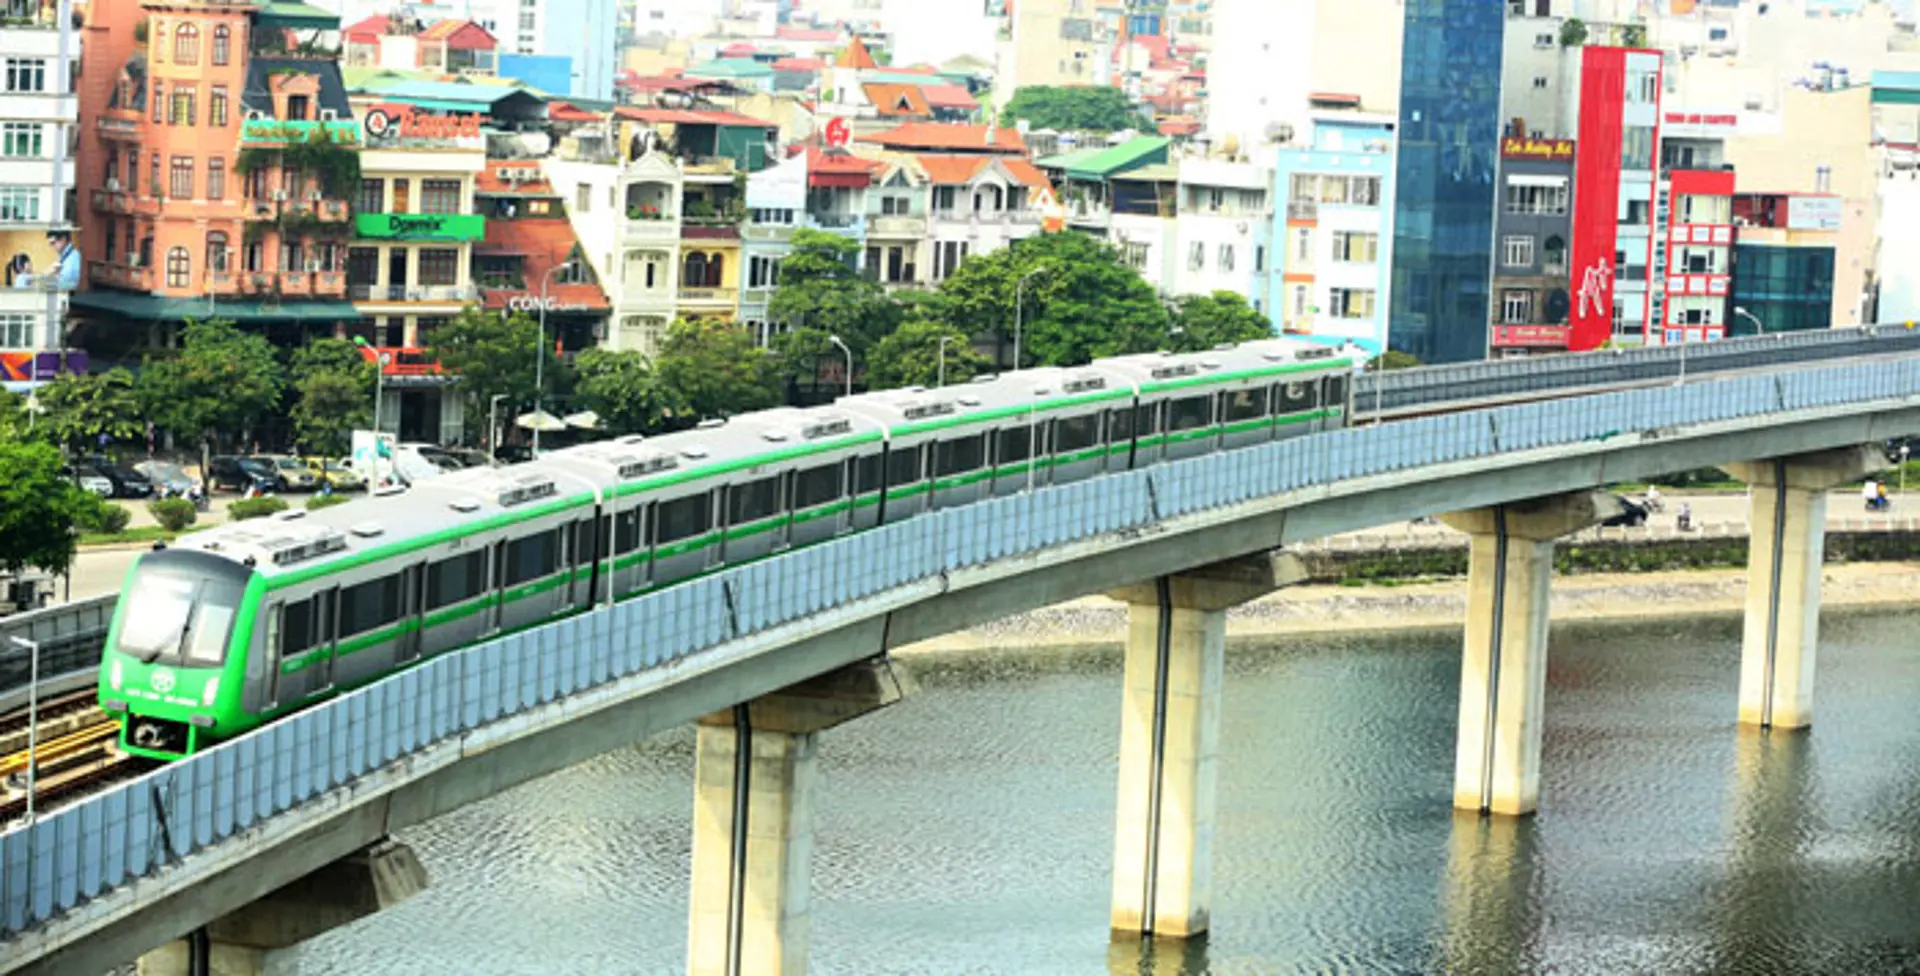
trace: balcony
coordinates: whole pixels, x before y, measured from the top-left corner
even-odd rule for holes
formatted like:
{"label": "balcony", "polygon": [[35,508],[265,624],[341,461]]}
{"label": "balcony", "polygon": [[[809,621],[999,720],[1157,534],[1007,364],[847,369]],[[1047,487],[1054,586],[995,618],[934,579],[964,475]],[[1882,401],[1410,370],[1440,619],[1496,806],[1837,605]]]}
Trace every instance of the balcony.
{"label": "balcony", "polygon": [[1310,221],[1318,219],[1318,202],[1313,200],[1296,199],[1287,201],[1286,216],[1288,220]]}
{"label": "balcony", "polygon": [[351,209],[345,200],[322,199],[313,204],[313,211],[320,221],[329,223],[344,222],[352,218]]}
{"label": "balcony", "polygon": [[749,241],[768,242],[780,242],[790,240],[795,229],[795,225],[780,223],[756,223],[750,222],[742,225],[740,232],[742,239]]}
{"label": "balcony", "polygon": [[141,133],[141,123],[129,112],[126,116],[118,117],[111,115],[102,115],[96,119],[96,129],[103,138],[123,140],[139,140]]}
{"label": "balcony", "polygon": [[738,290],[734,288],[681,288],[678,293],[678,299],[681,304],[734,306],[737,302]]}
{"label": "balcony", "polygon": [[274,296],[279,294],[279,276],[272,272],[244,272],[238,276],[240,294],[251,296]]}
{"label": "balcony", "polygon": [[241,276],[230,272],[214,272],[207,274],[204,287],[207,294],[218,296],[229,296],[241,294]]}
{"label": "balcony", "polygon": [[350,120],[302,121],[258,118],[244,120],[240,140],[244,148],[278,148],[293,144],[315,141],[316,134],[321,134],[327,142],[340,146],[357,146],[361,140],[360,123]]}
{"label": "balcony", "polygon": [[121,190],[107,189],[97,189],[92,192],[92,208],[95,213],[126,216],[134,214],[134,201],[131,195]]}
{"label": "balcony", "polygon": [[896,237],[919,238],[926,236],[927,226],[927,218],[923,215],[887,215],[868,218],[868,236],[873,237]]}
{"label": "balcony", "polygon": [[809,213],[806,216],[807,225],[813,229],[835,233],[858,235],[864,219],[864,215],[842,212]]}
{"label": "balcony", "polygon": [[305,272],[285,272],[278,275],[279,291],[283,297],[292,298],[307,298],[313,295],[312,275]]}
{"label": "balcony", "polygon": [[741,221],[738,217],[688,217],[683,220],[679,231],[681,239],[694,240],[738,240],[741,235]]}
{"label": "balcony", "polygon": [[[375,303],[461,304],[480,300],[480,288],[472,284],[443,286],[409,285],[381,285],[353,284],[349,290],[351,300],[356,302]],[[521,289],[523,285],[511,285],[512,290]]]}
{"label": "balcony", "polygon": [[141,267],[98,261],[89,262],[89,278],[95,284],[120,289],[152,293],[154,287],[154,273],[151,267]]}
{"label": "balcony", "polygon": [[250,220],[270,221],[278,219],[285,204],[283,200],[262,198],[260,199],[249,199],[244,202],[244,218]]}
{"label": "balcony", "polygon": [[636,218],[630,215],[622,225],[622,242],[627,245],[664,245],[679,239],[681,235],[680,221],[674,216]]}

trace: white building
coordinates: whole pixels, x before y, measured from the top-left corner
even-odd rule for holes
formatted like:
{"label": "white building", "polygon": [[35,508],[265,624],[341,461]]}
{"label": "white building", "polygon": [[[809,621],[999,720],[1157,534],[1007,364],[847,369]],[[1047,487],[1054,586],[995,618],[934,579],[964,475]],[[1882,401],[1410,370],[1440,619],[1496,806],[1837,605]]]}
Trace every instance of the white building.
{"label": "white building", "polygon": [[33,353],[64,346],[68,282],[63,282],[50,232],[71,233],[75,178],[73,155],[78,103],[70,84],[80,52],[81,35],[73,29],[68,2],[28,9],[25,17],[11,17],[0,31],[0,58],[4,59],[4,84],[0,86],[0,255],[9,265],[0,299],[0,377],[10,386],[34,381]]}
{"label": "white building", "polygon": [[773,335],[767,326],[767,307],[777,283],[779,264],[790,251],[793,232],[806,218],[808,199],[808,156],[802,153],[748,176],[746,192],[747,220],[741,227],[743,272],[739,317],[748,328],[753,329],[764,345]]}
{"label": "white building", "polygon": [[1255,308],[1264,311],[1265,298],[1254,285],[1265,272],[1273,223],[1269,190],[1274,172],[1267,167],[1216,159],[1184,159],[1179,162],[1179,211],[1177,219],[1176,276],[1172,292],[1177,295],[1205,295],[1222,290],[1246,297]]}
{"label": "white building", "polygon": [[1041,215],[1037,194],[1050,191],[1045,177],[1026,160],[985,156],[947,156],[921,155],[917,160],[932,187],[929,235],[931,242],[931,281],[936,283],[951,275],[969,255],[991,253],[1041,231]]}

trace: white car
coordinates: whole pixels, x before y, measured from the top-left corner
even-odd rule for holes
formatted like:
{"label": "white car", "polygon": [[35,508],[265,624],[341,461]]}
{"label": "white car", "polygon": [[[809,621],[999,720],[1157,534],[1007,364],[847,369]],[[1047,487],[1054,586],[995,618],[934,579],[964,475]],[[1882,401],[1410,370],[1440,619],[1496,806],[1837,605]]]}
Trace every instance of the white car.
{"label": "white car", "polygon": [[77,471],[70,467],[63,467],[61,471],[62,476],[72,478],[82,490],[102,498],[110,498],[115,494],[112,481],[89,468],[82,468]]}

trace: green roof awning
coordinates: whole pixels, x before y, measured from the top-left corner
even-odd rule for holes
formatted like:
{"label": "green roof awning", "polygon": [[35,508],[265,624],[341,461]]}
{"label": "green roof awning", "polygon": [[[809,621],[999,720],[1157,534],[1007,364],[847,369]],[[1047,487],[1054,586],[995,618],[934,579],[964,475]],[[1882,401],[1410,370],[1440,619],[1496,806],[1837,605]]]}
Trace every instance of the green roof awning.
{"label": "green roof awning", "polygon": [[311,30],[339,30],[341,17],[322,8],[304,2],[270,2],[261,8],[256,15],[256,25],[265,28]]}
{"label": "green roof awning", "polygon": [[195,298],[171,298],[121,291],[98,290],[72,294],[71,305],[77,311],[120,316],[141,321],[183,321],[187,319],[225,319],[240,323],[288,323],[357,321],[362,317],[352,303],[343,301],[287,301],[269,305],[260,301]]}
{"label": "green roof awning", "polygon": [[383,101],[391,103],[409,105],[421,108],[455,112],[487,112],[497,99],[477,99],[473,101],[461,101],[415,97],[393,94],[381,95]]}
{"label": "green roof awning", "polygon": [[1138,137],[1120,145],[1104,149],[1091,157],[1078,161],[1067,167],[1069,176],[1076,179],[1093,180],[1106,180],[1118,172],[1167,161],[1171,140],[1164,137]]}
{"label": "green roof awning", "polygon": [[1057,169],[1064,170],[1077,167],[1084,161],[1092,158],[1106,151],[1105,147],[1091,147],[1051,156],[1043,157],[1035,160],[1035,165],[1044,169]]}

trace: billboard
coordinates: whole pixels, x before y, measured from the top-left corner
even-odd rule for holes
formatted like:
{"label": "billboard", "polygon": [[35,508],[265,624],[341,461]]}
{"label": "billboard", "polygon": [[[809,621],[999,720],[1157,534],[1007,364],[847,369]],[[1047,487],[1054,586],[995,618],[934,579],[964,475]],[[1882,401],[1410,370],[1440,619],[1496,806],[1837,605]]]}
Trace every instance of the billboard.
{"label": "billboard", "polygon": [[351,435],[351,466],[366,479],[369,489],[380,487],[393,470],[393,461],[396,438],[394,434],[364,430],[354,430]]}
{"label": "billboard", "polygon": [[1575,352],[1596,349],[1613,336],[1613,294],[1619,206],[1626,79],[1626,50],[1618,48],[1591,47],[1582,49],[1578,145],[1573,196],[1568,349]]}
{"label": "billboard", "polygon": [[1794,230],[1836,231],[1840,229],[1842,217],[1842,205],[1839,197],[1827,196],[1795,195],[1787,198],[1787,228]]}

